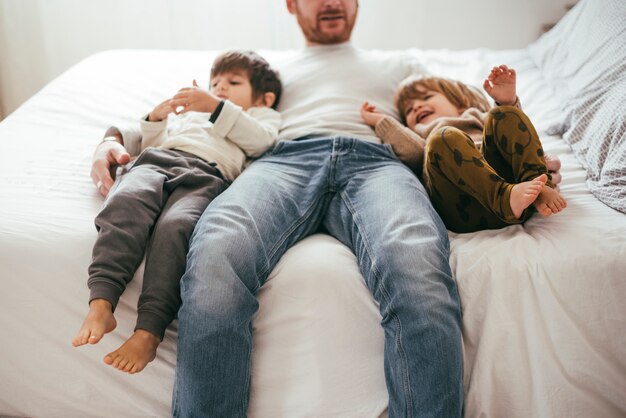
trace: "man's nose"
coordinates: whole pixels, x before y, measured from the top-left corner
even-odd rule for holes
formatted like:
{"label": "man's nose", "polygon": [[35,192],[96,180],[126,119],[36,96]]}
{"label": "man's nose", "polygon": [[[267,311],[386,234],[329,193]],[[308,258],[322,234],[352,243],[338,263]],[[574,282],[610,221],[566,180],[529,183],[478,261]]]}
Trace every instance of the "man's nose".
{"label": "man's nose", "polygon": [[322,0],[322,6],[326,8],[337,8],[343,5],[341,0]]}

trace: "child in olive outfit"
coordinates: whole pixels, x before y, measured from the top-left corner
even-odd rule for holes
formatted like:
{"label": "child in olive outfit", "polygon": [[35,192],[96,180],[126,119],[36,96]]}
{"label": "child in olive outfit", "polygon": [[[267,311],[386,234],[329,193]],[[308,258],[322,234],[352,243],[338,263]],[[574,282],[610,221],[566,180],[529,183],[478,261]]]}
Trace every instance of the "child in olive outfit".
{"label": "child in olive outfit", "polygon": [[482,85],[497,106],[492,109],[482,93],[460,82],[436,77],[410,77],[402,82],[396,97],[396,106],[408,128],[402,125],[394,119],[379,112],[367,102],[361,107],[361,114],[365,122],[373,128],[384,143],[390,144],[399,158],[423,180],[434,206],[449,229],[455,232],[471,232],[484,229],[494,229],[525,222],[533,213],[533,208],[546,217],[565,209],[567,203],[551,182],[540,140],[531,122],[521,109],[516,92],[516,74],[514,70],[502,65],[494,68]]}
{"label": "child in olive outfit", "polygon": [[[138,316],[134,333],[121,347],[105,356],[104,362],[118,369],[132,374],[140,371],[153,359],[167,327],[175,317],[181,304],[180,293],[180,280],[185,270],[189,238],[200,216],[211,201],[239,175],[248,159],[259,156],[276,143],[281,119],[276,109],[282,89],[278,75],[261,56],[251,51],[230,51],[219,56],[211,67],[210,92],[199,89],[194,79],[193,87],[183,88],[173,97],[159,104],[141,122],[141,153],[135,161],[127,165],[117,184],[109,193],[103,209],[95,220],[98,234],[89,271],[88,285],[90,289],[89,311],[73,342],[74,346],[98,343],[105,333],[111,332],[116,326],[114,312],[119,298],[134,274],[146,251],[146,259],[143,286],[138,305]],[[103,140],[116,140],[112,137]]]}

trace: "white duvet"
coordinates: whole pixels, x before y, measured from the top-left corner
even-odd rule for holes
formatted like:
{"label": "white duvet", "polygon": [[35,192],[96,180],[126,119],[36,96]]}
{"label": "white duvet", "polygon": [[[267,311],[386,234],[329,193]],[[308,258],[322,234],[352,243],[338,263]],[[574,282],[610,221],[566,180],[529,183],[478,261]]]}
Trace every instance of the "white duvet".
{"label": "white duvet", "polygon": [[[117,312],[118,328],[95,346],[73,348],[70,344],[88,308],[87,270],[96,233],[92,220],[103,202],[89,179],[91,153],[108,125],[131,122],[192,79],[206,80],[214,52],[182,51],[112,51],[89,57],[53,82],[0,124],[0,405],[0,416],[59,417],[168,417],[175,363],[176,322],[169,328],[155,360],[139,375],[126,375],[104,364],[101,357],[119,346],[132,332],[141,278],[141,270],[122,297]],[[563,162],[561,190],[569,205],[564,212],[549,218],[534,217],[523,226],[451,236],[452,264],[462,299],[465,360],[466,417],[624,417],[626,411],[626,216],[600,203],[585,187],[585,172],[561,139],[545,135],[545,130],[561,118],[558,102],[524,51],[416,51],[430,71],[478,84],[492,65],[506,63],[518,69],[521,102],[540,132],[547,152],[558,154]],[[313,235],[288,251],[259,293],[260,309],[255,319],[252,388],[249,417],[377,417],[386,415],[387,394],[383,374],[383,335],[378,310],[362,281],[352,253],[329,236]],[[290,52],[260,51],[272,61]]]}

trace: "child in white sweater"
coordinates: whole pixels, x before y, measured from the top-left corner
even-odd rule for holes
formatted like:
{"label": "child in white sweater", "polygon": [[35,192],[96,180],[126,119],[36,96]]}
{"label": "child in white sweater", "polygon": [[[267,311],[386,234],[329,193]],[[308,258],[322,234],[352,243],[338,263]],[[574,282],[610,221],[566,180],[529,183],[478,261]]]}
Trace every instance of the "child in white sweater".
{"label": "child in white sweater", "polygon": [[[138,318],[134,333],[121,347],[105,356],[104,362],[128,373],[138,373],[152,360],[170,322],[174,319],[181,304],[179,282],[185,270],[188,242],[197,221],[209,203],[239,175],[248,159],[259,156],[276,143],[281,121],[280,115],[276,110],[282,89],[278,75],[261,56],[251,51],[231,51],[218,56],[211,69],[210,92],[199,89],[194,79],[193,87],[181,89],[174,97],[159,104],[140,122],[142,134],[141,153],[135,161],[125,166],[116,186],[110,190],[103,209],[95,221],[98,233],[89,270],[90,301],[88,314],[73,342],[74,346],[96,343],[116,326],[114,312],[120,296],[146,254],[143,288],[138,304]],[[191,105],[199,111],[184,111]]]}

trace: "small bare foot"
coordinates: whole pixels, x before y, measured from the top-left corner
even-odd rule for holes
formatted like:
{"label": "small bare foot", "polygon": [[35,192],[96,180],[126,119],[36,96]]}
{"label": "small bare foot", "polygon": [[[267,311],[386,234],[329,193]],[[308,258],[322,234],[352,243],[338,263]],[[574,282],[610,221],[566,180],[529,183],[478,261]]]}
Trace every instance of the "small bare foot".
{"label": "small bare foot", "polygon": [[117,324],[112,312],[112,308],[111,303],[103,299],[95,299],[90,302],[89,311],[78,333],[72,341],[72,345],[76,347],[89,343],[94,344],[98,343],[105,333],[108,333],[114,330]]}
{"label": "small bare foot", "polygon": [[108,354],[104,358],[104,362],[122,371],[132,374],[142,371],[148,363],[155,359],[157,348],[161,341],[159,337],[147,331],[138,328],[131,337],[124,342],[120,348]]}
{"label": "small bare foot", "polygon": [[563,210],[567,205],[566,201],[558,191],[549,187],[544,185],[538,197],[535,201],[534,204],[538,212],[542,215],[546,217],[559,212]]}
{"label": "small bare foot", "polygon": [[533,203],[539,196],[547,180],[547,174],[543,174],[532,180],[516,184],[513,187],[510,194],[510,204],[514,215],[518,220],[525,209]]}

